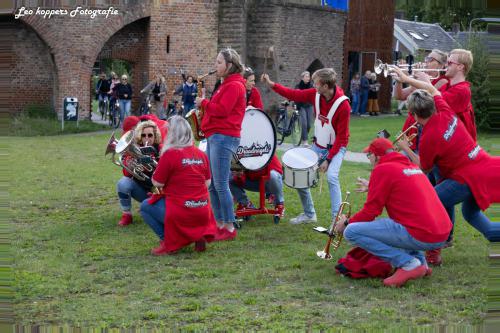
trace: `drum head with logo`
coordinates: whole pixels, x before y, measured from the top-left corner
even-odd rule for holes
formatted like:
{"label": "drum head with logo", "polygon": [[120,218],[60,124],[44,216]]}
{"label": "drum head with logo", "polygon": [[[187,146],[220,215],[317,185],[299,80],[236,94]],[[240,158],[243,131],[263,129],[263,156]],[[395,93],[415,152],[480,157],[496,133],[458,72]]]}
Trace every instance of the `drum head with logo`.
{"label": "drum head with logo", "polygon": [[308,148],[298,147],[297,148],[293,148],[286,151],[283,156],[282,159],[283,164],[288,167],[294,169],[305,169],[310,168],[314,166],[318,163],[318,155],[312,150]]}
{"label": "drum head with logo", "polygon": [[251,108],[247,108],[242,124],[240,145],[238,147],[235,156],[238,161],[245,169],[253,171],[259,170],[267,166],[275,152],[276,146],[276,138],[274,125],[268,115],[259,109]]}

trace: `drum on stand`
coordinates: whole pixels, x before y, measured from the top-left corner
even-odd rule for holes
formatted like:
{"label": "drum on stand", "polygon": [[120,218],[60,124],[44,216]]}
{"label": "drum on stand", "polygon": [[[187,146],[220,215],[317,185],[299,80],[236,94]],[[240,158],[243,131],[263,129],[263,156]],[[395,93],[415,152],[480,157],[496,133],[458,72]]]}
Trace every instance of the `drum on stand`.
{"label": "drum on stand", "polygon": [[273,123],[267,114],[257,108],[247,107],[242,124],[240,144],[237,149],[236,154],[234,154],[231,166],[231,170],[244,170],[256,171],[262,169],[268,165],[274,155],[276,147],[276,133]]}
{"label": "drum on stand", "polygon": [[319,179],[318,168],[318,155],[312,150],[308,148],[298,147],[296,148],[292,148],[285,152],[282,158],[283,172],[283,180],[286,185],[292,188],[299,189],[303,189],[312,187],[316,185]]}

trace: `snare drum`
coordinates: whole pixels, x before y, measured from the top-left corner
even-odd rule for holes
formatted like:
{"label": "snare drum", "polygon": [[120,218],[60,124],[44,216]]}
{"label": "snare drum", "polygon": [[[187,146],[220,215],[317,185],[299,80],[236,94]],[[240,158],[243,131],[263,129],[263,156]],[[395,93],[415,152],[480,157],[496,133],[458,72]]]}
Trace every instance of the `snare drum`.
{"label": "snare drum", "polygon": [[285,152],[282,158],[283,170],[283,180],[286,185],[292,188],[301,189],[309,188],[317,184],[319,178],[318,171],[318,156],[312,149],[299,147],[297,148],[293,148]]}
{"label": "snare drum", "polygon": [[242,124],[240,145],[238,147],[236,153],[233,158],[231,169],[238,169],[238,164],[246,170],[255,171],[262,169],[270,162],[275,152],[276,146],[276,137],[274,125],[268,115],[259,109],[249,107],[246,111],[244,117]]}

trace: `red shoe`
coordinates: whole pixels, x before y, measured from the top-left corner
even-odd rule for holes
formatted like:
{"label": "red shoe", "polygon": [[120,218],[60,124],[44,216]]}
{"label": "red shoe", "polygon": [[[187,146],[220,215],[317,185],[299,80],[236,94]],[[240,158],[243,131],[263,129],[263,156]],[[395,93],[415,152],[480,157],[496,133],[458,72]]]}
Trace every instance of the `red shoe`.
{"label": "red shoe", "polygon": [[386,286],[395,287],[400,287],[410,280],[420,278],[426,275],[427,269],[423,264],[411,270],[407,271],[399,267],[394,274],[388,278],[384,279],[382,283]]}
{"label": "red shoe", "polygon": [[284,204],[279,204],[275,206],[275,210],[276,210],[275,216],[279,216],[280,218],[284,218],[285,214],[285,209]]}
{"label": "red shoe", "polygon": [[172,255],[177,253],[177,251],[171,251],[167,250],[164,242],[162,240],[159,247],[154,248],[151,250],[151,254],[157,256],[168,255]]}
{"label": "red shoe", "polygon": [[267,202],[270,204],[274,204],[275,200],[275,198],[276,198],[274,194],[270,194],[267,199]]}
{"label": "red shoe", "polygon": [[431,276],[433,271],[432,268],[428,267],[426,268],[425,277]]}
{"label": "red shoe", "polygon": [[206,250],[206,242],[205,238],[203,238],[195,242],[194,251],[198,252],[202,252]]}
{"label": "red shoe", "polygon": [[118,224],[119,226],[123,227],[128,225],[132,223],[133,221],[132,214],[130,213],[124,213],[126,212],[122,213],[122,216]]}
{"label": "red shoe", "polygon": [[237,235],[237,230],[235,229],[231,232],[229,231],[225,228],[220,228],[222,229],[218,229],[214,239],[216,241],[233,240]]}
{"label": "red shoe", "polygon": [[434,250],[430,250],[425,253],[427,263],[434,266],[441,266],[442,262],[442,258],[440,254],[441,253],[441,249],[436,249]]}

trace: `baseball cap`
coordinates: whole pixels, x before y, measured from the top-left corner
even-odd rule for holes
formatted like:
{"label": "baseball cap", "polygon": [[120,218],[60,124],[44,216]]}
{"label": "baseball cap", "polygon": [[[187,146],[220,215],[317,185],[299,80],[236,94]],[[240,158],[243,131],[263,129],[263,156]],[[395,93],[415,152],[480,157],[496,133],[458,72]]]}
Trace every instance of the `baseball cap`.
{"label": "baseball cap", "polygon": [[371,153],[377,156],[382,156],[386,154],[387,150],[391,150],[390,149],[394,150],[395,149],[391,141],[385,138],[375,138],[370,144],[370,145],[363,149],[363,152],[367,153]]}

